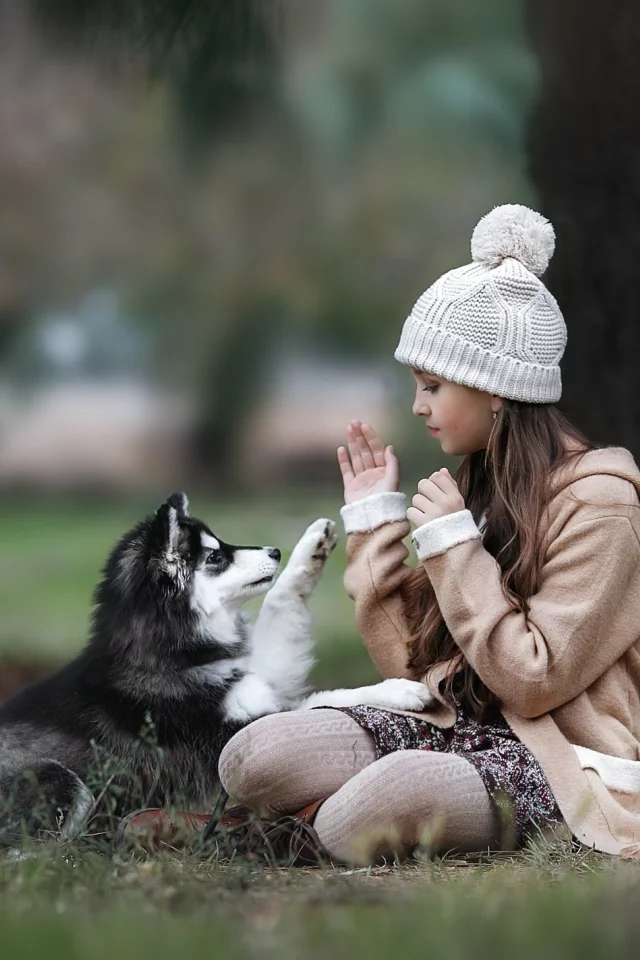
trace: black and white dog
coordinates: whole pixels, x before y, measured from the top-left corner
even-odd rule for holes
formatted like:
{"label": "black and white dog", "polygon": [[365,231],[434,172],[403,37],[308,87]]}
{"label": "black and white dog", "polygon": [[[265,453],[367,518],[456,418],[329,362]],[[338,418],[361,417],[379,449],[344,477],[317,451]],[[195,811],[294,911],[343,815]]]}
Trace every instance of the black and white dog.
{"label": "black and white dog", "polygon": [[[108,788],[117,798],[116,812],[119,817],[139,806],[184,805],[187,809],[206,810],[217,788],[217,762],[223,746],[236,731],[257,717],[285,710],[364,704],[420,711],[431,698],[425,685],[402,679],[384,681],[374,686],[306,695],[314,648],[307,602],[336,543],[333,521],[321,519],[310,525],[294,549],[288,564],[273,586],[281,554],[275,547],[234,546],[220,540],[203,522],[189,515],[185,494],[174,494],[153,514],[125,535],[111,553],[96,591],[92,635],[84,651],[66,667],[24,690],[0,708],[0,836],[52,828],[66,837],[73,835],[94,807],[96,795]],[[241,609],[249,599],[267,593],[254,625]]]}

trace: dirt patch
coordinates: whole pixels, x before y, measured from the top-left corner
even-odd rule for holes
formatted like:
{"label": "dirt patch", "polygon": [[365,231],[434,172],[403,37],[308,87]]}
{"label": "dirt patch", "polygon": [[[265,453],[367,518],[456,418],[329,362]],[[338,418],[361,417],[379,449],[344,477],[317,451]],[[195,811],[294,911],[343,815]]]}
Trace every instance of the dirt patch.
{"label": "dirt patch", "polygon": [[1,658],[0,663],[0,703],[6,700],[34,681],[55,670],[55,664],[38,661],[24,662],[10,658]]}

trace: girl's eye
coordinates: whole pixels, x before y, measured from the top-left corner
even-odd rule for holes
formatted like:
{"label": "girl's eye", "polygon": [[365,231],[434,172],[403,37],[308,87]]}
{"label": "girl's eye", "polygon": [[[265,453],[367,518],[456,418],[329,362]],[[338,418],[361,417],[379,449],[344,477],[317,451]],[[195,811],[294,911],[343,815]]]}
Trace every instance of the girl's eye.
{"label": "girl's eye", "polygon": [[422,388],[424,392],[425,391],[431,392],[435,393],[437,389],[437,385],[432,385],[434,386],[428,385],[426,385]]}

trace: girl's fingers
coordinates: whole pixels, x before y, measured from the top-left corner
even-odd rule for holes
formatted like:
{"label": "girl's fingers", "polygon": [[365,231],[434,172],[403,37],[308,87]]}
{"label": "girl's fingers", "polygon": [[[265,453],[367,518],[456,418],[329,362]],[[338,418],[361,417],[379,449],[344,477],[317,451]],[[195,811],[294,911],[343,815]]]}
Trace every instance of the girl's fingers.
{"label": "girl's fingers", "polygon": [[368,423],[362,423],[361,428],[363,437],[368,444],[376,466],[381,467],[385,466],[385,448],[375,431]]}
{"label": "girl's fingers", "polygon": [[432,477],[420,480],[417,486],[418,492],[417,497],[421,496],[434,503],[444,503],[444,495],[447,491],[440,486],[439,486]]}
{"label": "girl's fingers", "polygon": [[386,476],[391,480],[395,487],[395,489],[398,489],[399,483],[399,465],[392,446],[390,446],[383,450],[383,461],[385,466]]}
{"label": "girl's fingers", "polygon": [[355,425],[359,421],[352,421],[347,428],[347,437],[349,452],[351,459],[353,472],[356,476],[364,471],[364,466],[358,442],[357,443]]}
{"label": "girl's fingers", "polygon": [[367,441],[361,432],[356,434],[356,439],[365,469],[375,468],[376,464],[375,463],[374,456]]}
{"label": "girl's fingers", "polygon": [[452,488],[457,491],[457,485],[455,481],[448,471],[445,472],[445,467],[443,469],[435,472],[430,476],[429,480],[435,484],[439,489],[446,493],[451,492]]}
{"label": "girl's fingers", "polygon": [[354,479],[354,475],[346,448],[341,446],[337,450],[338,461],[345,486],[349,482]]}
{"label": "girl's fingers", "polygon": [[457,481],[456,481],[454,476],[452,476],[448,468],[444,467],[442,469],[441,467],[439,472],[443,474],[450,479],[453,484],[457,487],[458,485]]}
{"label": "girl's fingers", "polygon": [[410,507],[407,511],[407,518],[411,524],[417,527],[423,525],[426,521],[426,516],[420,511],[413,507]]}

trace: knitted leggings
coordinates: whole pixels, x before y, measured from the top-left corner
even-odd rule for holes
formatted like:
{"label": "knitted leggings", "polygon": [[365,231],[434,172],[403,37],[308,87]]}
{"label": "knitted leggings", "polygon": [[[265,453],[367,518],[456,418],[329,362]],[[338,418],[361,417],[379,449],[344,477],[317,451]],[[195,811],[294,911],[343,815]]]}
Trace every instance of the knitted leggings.
{"label": "knitted leggings", "polygon": [[397,751],[376,761],[372,735],[344,713],[327,708],[266,716],[245,727],[228,742],[221,755],[219,767],[222,784],[233,799],[273,815],[295,812],[316,799],[327,798],[318,811],[314,825],[322,844],[336,861],[366,865],[391,852],[403,855],[419,842],[435,854],[454,849],[474,851],[498,847],[500,830],[497,815],[479,774],[469,762],[459,756],[418,750]]}

